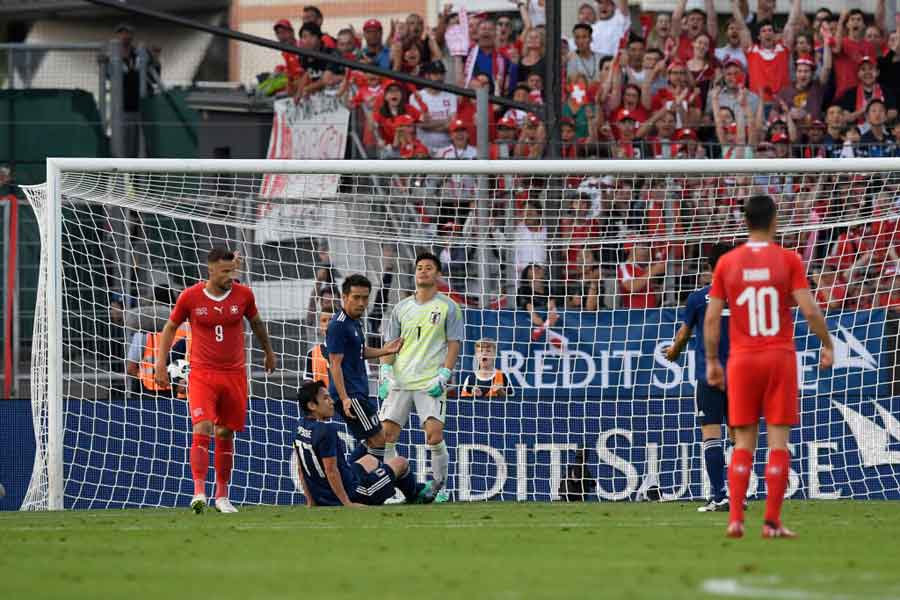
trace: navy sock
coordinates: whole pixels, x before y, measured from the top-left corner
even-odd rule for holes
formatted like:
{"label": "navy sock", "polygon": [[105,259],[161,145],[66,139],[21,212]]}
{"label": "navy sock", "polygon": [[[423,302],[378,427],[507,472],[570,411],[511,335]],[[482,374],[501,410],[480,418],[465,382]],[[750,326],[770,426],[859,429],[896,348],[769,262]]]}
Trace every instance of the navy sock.
{"label": "navy sock", "polygon": [[359,443],[353,450],[350,455],[348,462],[352,464],[367,454],[369,450],[365,443]]}
{"label": "navy sock", "polygon": [[720,500],[725,497],[725,465],[724,444],[721,439],[711,439],[703,442],[702,445],[704,455],[706,470],[713,492],[713,499]]}
{"label": "navy sock", "polygon": [[417,495],[419,488],[413,475],[411,469],[407,469],[407,472],[401,477],[397,477],[395,481],[395,487],[401,491],[408,500],[413,498]]}
{"label": "navy sock", "polygon": [[385,447],[378,448],[374,448],[367,445],[366,448],[367,453],[371,455],[377,459],[381,462],[384,462],[385,458]]}

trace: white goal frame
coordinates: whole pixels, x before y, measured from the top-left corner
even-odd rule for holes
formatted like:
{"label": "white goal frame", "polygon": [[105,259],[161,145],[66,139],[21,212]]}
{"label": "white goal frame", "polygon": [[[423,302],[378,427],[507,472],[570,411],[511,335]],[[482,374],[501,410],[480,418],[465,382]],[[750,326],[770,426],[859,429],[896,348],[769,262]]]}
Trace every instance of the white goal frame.
{"label": "white goal frame", "polygon": [[[720,175],[785,172],[796,173],[873,173],[889,171],[900,172],[900,158],[684,160],[563,160],[463,161],[417,160],[379,161],[349,160],[218,160],[71,158],[47,158],[47,167],[45,219],[38,222],[50,244],[43,252],[47,260],[47,321],[45,325],[47,349],[47,431],[46,464],[49,496],[47,506],[51,510],[63,510],[64,482],[63,338],[62,287],[62,229],[61,176],[63,172],[133,172],[195,174],[214,173],[247,174],[304,174],[413,175],[420,174],[488,176],[493,175],[514,175],[563,176],[575,173],[588,176],[623,175],[687,175],[691,174]],[[40,414],[34,418],[38,454],[42,450]],[[31,386],[32,405],[42,391],[35,385]],[[35,458],[35,477],[40,457]],[[38,367],[32,362],[32,372]]]}

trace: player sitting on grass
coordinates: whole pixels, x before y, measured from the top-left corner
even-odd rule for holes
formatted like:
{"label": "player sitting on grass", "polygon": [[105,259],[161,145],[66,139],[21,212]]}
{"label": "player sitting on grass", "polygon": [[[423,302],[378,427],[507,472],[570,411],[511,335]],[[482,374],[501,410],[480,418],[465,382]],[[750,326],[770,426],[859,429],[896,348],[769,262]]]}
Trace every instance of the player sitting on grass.
{"label": "player sitting on grass", "polygon": [[[726,423],[727,396],[725,391],[711,386],[706,381],[705,356],[703,338],[703,323],[709,298],[711,274],[721,256],[730,250],[730,246],[715,244],[710,252],[709,261],[710,270],[704,272],[705,286],[693,292],[688,296],[683,324],[677,333],[672,345],[665,352],[668,360],[675,362],[690,340],[693,331],[697,332],[695,349],[697,381],[695,393],[697,413],[701,428],[702,446],[706,470],[712,489],[712,496],[707,503],[698,508],[698,512],[729,511],[729,503],[725,481],[725,449],[721,426]],[[723,334],[720,341],[718,356],[721,364],[727,364],[728,350],[727,320],[728,312],[726,308],[723,312]]]}
{"label": "player sitting on grass", "polygon": [[308,506],[347,506],[380,505],[393,496],[396,488],[402,492],[408,503],[427,504],[435,500],[430,485],[417,483],[406,459],[402,457],[395,457],[385,462],[378,461],[374,456],[367,454],[352,463],[347,462],[344,445],[338,434],[338,425],[327,422],[334,414],[334,404],[322,381],[306,381],[298,392],[298,400],[302,413],[294,447],[298,457],[301,482]]}
{"label": "player sitting on grass", "polygon": [[742,537],[744,532],[744,500],[752,471],[760,417],[765,416],[769,451],[765,473],[767,496],[762,536],[768,538],[796,536],[781,524],[781,509],[789,479],[790,455],[788,448],[791,427],[799,422],[797,363],[792,306],[796,305],[821,343],[820,368],[830,368],[833,360],[833,346],[824,318],[810,292],[803,262],[799,255],[776,244],[776,204],[770,196],[758,195],[747,199],[744,210],[749,233],[749,241],[722,257],[715,268],[704,324],[707,380],[710,385],[725,390],[725,374],[718,358],[721,318],[725,304],[730,308],[729,330],[730,350],[728,364],[728,422],[735,435],[735,448],[729,468],[730,513],[727,536]]}

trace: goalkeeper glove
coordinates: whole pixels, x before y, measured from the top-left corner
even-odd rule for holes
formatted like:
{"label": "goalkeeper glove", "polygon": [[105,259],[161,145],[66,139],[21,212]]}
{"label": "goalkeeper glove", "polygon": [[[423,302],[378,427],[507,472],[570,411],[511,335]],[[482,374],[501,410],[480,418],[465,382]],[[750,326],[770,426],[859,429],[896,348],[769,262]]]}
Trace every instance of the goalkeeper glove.
{"label": "goalkeeper glove", "polygon": [[389,393],[394,382],[393,375],[393,366],[389,364],[382,364],[380,368],[379,375],[378,398],[382,401],[386,400]]}
{"label": "goalkeeper glove", "polygon": [[430,396],[436,398],[444,394],[448,383],[451,377],[451,370],[443,366],[438,372],[437,376],[430,381],[426,390],[426,393]]}

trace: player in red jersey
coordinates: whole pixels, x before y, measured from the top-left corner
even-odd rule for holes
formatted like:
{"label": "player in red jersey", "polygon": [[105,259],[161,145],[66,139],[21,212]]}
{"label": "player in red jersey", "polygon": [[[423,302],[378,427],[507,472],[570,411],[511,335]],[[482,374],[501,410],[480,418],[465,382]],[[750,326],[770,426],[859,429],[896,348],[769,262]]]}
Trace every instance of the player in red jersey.
{"label": "player in red jersey", "polygon": [[227,497],[233,462],[233,444],[234,432],[243,430],[247,412],[248,390],[245,362],[244,317],[248,320],[265,353],[265,370],[270,373],[275,369],[276,361],[266,327],[259,315],[251,289],[233,281],[240,262],[235,253],[224,248],[214,247],[208,254],[208,281],[195,284],[182,292],[163,330],[157,357],[155,376],[158,383],[169,385],[165,361],[178,327],[187,319],[191,324],[192,348],[188,381],[188,397],[193,429],[190,463],[194,484],[194,495],[190,507],[198,514],[207,507],[206,481],[209,464],[210,437],[215,434],[215,466],[216,478],[215,507],[219,512],[232,513],[237,511]]}
{"label": "player in red jersey", "polygon": [[780,514],[789,475],[790,457],[788,446],[790,427],[799,423],[797,367],[791,308],[795,303],[822,344],[820,352],[820,368],[829,368],[833,360],[832,342],[824,319],[809,290],[803,263],[797,253],[783,248],[774,242],[777,224],[775,203],[770,196],[758,195],[748,199],[744,208],[749,234],[749,241],[721,258],[715,268],[704,325],[708,384],[725,390],[725,374],[718,358],[721,313],[726,302],[730,309],[729,333],[730,350],[727,368],[728,423],[735,435],[735,447],[728,473],[730,496],[730,518],[727,533],[728,537],[742,537],[744,530],[744,501],[752,470],[760,417],[766,417],[769,455],[765,473],[767,496],[763,537],[795,537],[794,533],[781,525]]}

